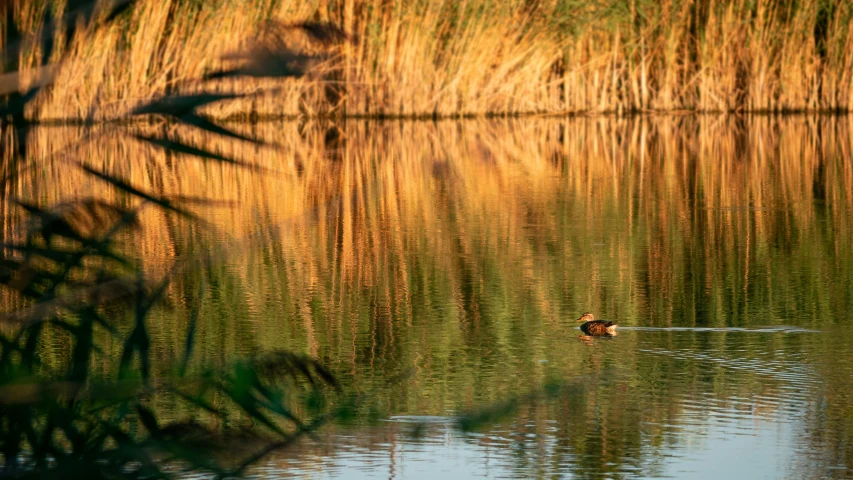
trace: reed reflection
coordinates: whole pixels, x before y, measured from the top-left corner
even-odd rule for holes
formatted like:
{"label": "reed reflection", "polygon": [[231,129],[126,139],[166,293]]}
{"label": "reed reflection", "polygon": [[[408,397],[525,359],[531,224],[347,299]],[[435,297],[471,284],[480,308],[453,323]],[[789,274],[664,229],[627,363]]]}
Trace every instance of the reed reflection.
{"label": "reed reflection", "polygon": [[[570,386],[558,399],[526,406],[474,442],[479,446],[501,445],[498,455],[515,474],[629,477],[661,475],[672,456],[685,455],[705,435],[731,435],[760,429],[764,422],[790,426],[796,434],[789,459],[808,454],[810,461],[778,460],[808,476],[834,475],[829,467],[847,464],[853,454],[849,404],[850,327],[844,321],[853,301],[848,265],[853,264],[851,125],[847,119],[669,117],[631,120],[595,119],[426,123],[262,124],[241,127],[271,144],[287,146],[287,153],[182,131],[187,142],[203,142],[228,155],[270,169],[263,174],[171,156],[132,140],[103,137],[82,147],[91,163],[102,162],[144,188],[167,195],[202,196],[221,202],[197,205],[217,229],[170,222],[151,211],[142,234],[126,247],[153,267],[171,254],[212,257],[210,294],[203,301],[197,353],[207,363],[223,363],[236,354],[275,348],[303,351],[323,359],[353,391],[382,392],[387,415],[444,415],[519,395],[553,378],[570,379]],[[19,176],[12,195],[55,202],[78,194],[106,198],[115,194],[59,165],[42,165],[29,176]],[[150,327],[164,361],[174,354],[189,309],[182,300],[198,291],[199,274],[189,270],[172,288],[173,309]],[[576,317],[586,310],[627,327],[618,338],[577,343]],[[32,152],[48,152],[78,138],[79,131],[50,128],[33,131]],[[803,327],[817,331],[738,331],[777,325]],[[715,331],[670,330],[666,327],[715,327]]]}

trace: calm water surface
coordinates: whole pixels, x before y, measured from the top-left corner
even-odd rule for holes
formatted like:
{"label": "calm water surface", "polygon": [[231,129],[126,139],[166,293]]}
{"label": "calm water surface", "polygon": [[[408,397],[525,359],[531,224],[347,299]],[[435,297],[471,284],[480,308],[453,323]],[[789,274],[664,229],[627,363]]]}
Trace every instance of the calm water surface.
{"label": "calm water surface", "polygon": [[[353,122],[341,127],[268,124],[251,127],[253,133],[283,147],[276,151],[218,139],[195,139],[273,170],[263,175],[170,157],[129,141],[110,140],[91,146],[90,159],[121,169],[138,184],[169,194],[203,196],[235,203],[196,209],[217,228],[186,225],[151,214],[143,234],[130,245],[149,268],[163,267],[173,255],[212,256],[211,279],[205,281],[195,362],[218,365],[248,353],[283,348],[316,355],[329,365],[347,389],[373,397],[381,414],[376,421],[328,428],[319,437],[271,457],[253,472],[261,477],[348,478],[769,478],[848,478],[853,476],[853,216],[853,145],[850,120],[806,118],[743,120],[693,117],[678,119],[376,124]],[[164,364],[181,350],[190,298],[198,291],[202,275],[189,270],[172,290],[173,309],[162,312],[151,328]],[[79,194],[115,195],[86,177],[70,178],[59,165],[40,172],[18,188],[45,202]],[[513,414],[471,434],[455,429],[455,415],[540,391],[549,382],[563,382],[559,394],[521,402]],[[573,320],[586,310],[621,324],[619,337],[583,343]],[[45,148],[56,148],[63,135],[38,131]],[[115,159],[130,148],[138,152],[126,166]]]}

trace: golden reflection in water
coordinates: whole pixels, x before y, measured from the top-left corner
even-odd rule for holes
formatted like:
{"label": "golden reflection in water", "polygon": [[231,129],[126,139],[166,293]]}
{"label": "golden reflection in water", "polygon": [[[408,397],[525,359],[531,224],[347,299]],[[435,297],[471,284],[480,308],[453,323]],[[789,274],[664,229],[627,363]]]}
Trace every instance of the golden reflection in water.
{"label": "golden reflection in water", "polygon": [[[576,472],[602,471],[603,465],[639,455],[645,441],[666,445],[669,430],[706,405],[694,399],[709,396],[720,410],[745,408],[733,398],[756,398],[751,407],[756,419],[779,410],[785,379],[766,372],[744,372],[689,355],[697,350],[727,358],[791,351],[826,383],[831,414],[844,418],[844,377],[830,359],[848,344],[839,338],[774,335],[759,340],[728,335],[627,334],[586,347],[579,343],[572,319],[585,310],[628,326],[741,326],[785,324],[831,329],[842,323],[853,301],[850,285],[853,168],[850,119],[669,117],[636,119],[595,119],[404,123],[347,122],[344,126],[283,124],[231,125],[270,144],[262,147],[179,129],[184,140],[214,147],[218,153],[268,169],[257,172],[166,153],[106,129],[74,149],[77,158],[123,176],[138,187],[166,195],[202,197],[224,203],[193,207],[217,229],[188,224],[151,210],[144,216],[144,232],[127,246],[149,270],[164,272],[174,257],[213,255],[211,292],[204,297],[197,361],[214,364],[257,349],[289,348],[320,356],[357,391],[374,391],[391,376],[413,371],[388,404],[390,412],[436,414],[506,398],[549,378],[584,378],[578,391],[555,405],[533,407],[515,420],[523,432],[525,415],[560,419],[558,438],[585,455]],[[71,127],[36,129],[30,148],[36,167],[18,179],[12,194],[44,204],[87,195],[122,202],[123,197],[66,163],[39,160],[76,143],[82,131]],[[186,297],[196,292],[200,274],[189,270],[171,287],[175,307],[151,326],[164,366],[183,343]],[[7,225],[6,238],[21,234]]]}
{"label": "golden reflection in water", "polygon": [[[809,118],[757,119],[747,123],[729,118],[668,118],[637,120],[586,119],[423,124],[350,122],[344,127],[286,124],[245,125],[242,129],[278,147],[263,147],[181,131],[187,140],[214,147],[219,153],[270,169],[261,173],[170,154],[108,130],[82,146],[70,147],[82,134],[77,128],[46,128],[35,131],[31,151],[38,168],[18,181],[14,195],[46,204],[88,195],[121,201],[114,191],[63,162],[45,163],[51,152],[71,150],[91,165],[126,176],[136,186],[168,195],[195,196],[234,204],[198,209],[221,230],[217,235],[239,243],[273,235],[285,250],[298,253],[299,262],[290,278],[312,289],[329,280],[352,289],[383,286],[380,313],[410,308],[413,267],[443,276],[458,305],[459,322],[476,325],[479,291],[462,292],[466,278],[481,278],[486,268],[502,277],[517,276],[536,306],[553,322],[585,309],[634,319],[652,303],[666,301],[690,273],[700,273],[712,296],[739,294],[716,291],[718,277],[731,278],[745,296],[755,278],[764,279],[775,273],[768,259],[770,248],[794,250],[823,248],[840,255],[849,243],[853,170],[849,122]],[[152,210],[145,220],[145,233],[135,244],[138,256],[156,266],[179,252],[181,229]],[[655,318],[642,319],[641,323],[672,323],[674,311],[660,304]],[[706,261],[701,271],[687,272],[683,269],[701,252]],[[429,265],[413,265],[414,254],[430,259]],[[474,257],[495,261],[488,266]],[[639,283],[655,287],[654,295]],[[610,290],[603,302],[601,288]]]}

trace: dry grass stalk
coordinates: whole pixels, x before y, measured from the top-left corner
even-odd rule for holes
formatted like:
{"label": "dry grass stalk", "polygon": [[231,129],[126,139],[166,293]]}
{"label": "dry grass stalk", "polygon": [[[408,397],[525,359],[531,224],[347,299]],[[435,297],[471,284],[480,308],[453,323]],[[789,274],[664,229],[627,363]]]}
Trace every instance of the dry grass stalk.
{"label": "dry grass stalk", "polygon": [[[226,4],[216,9],[190,7],[173,0],[160,2],[140,1],[119,29],[81,31],[68,44],[70,62],[63,67],[57,87],[29,113],[39,117],[82,117],[94,107],[100,118],[121,116],[136,104],[175,88],[192,93],[194,83],[206,75],[221,79],[223,89],[245,91],[278,87],[278,94],[212,107],[206,112],[218,116],[253,113],[258,115],[309,114],[330,110],[329,102],[344,102],[348,114],[421,115],[592,111],[627,112],[647,110],[770,111],[849,109],[853,104],[853,5],[846,1],[802,2],[784,10],[775,1],[676,1],[636,5],[628,12],[591,6],[573,9],[543,2],[531,10],[528,2],[481,4],[362,0],[318,13],[332,24],[307,21],[313,10],[308,3],[282,4],[268,0]],[[317,91],[316,81],[339,85],[336,96]],[[34,66],[38,48],[20,64]],[[295,78],[311,70],[309,78]]]}

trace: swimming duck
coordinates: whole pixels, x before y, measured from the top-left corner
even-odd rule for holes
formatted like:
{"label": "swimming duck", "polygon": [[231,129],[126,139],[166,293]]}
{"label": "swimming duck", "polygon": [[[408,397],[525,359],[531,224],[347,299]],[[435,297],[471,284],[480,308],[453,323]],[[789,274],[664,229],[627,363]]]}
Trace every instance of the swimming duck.
{"label": "swimming duck", "polygon": [[586,335],[593,336],[615,336],[616,332],[617,326],[614,322],[602,320],[595,320],[593,314],[589,313],[584,313],[576,322],[585,322],[579,327]]}

